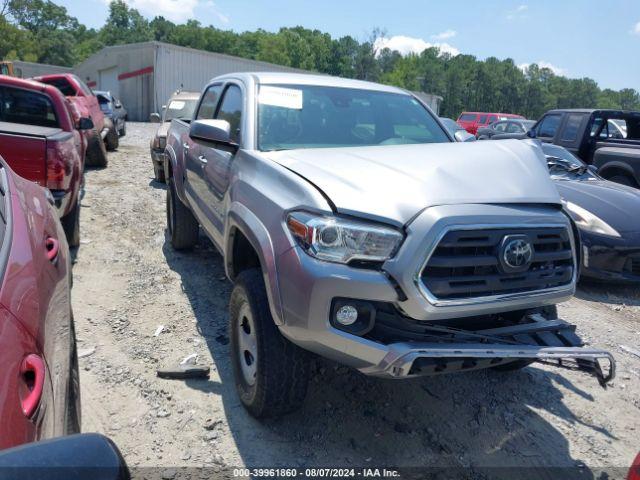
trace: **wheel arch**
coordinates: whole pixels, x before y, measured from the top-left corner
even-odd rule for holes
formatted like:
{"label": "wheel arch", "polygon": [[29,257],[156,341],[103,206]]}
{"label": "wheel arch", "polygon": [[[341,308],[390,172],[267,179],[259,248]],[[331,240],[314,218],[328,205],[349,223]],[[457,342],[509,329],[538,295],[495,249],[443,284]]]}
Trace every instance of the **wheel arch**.
{"label": "wheel arch", "polygon": [[[250,268],[256,266],[260,268],[264,280],[271,313],[275,323],[279,325],[284,324],[274,248],[268,230],[255,214],[242,204],[234,202],[229,211],[225,230],[224,245],[225,271],[228,277],[232,280],[246,267]],[[255,255],[258,265],[252,260],[251,255]],[[240,258],[241,253],[248,257]]]}
{"label": "wheel arch", "polygon": [[635,181],[635,183],[640,185],[640,182],[636,173],[632,167],[627,164],[623,162],[616,161],[612,161],[606,163],[600,167],[599,166],[598,173],[599,175],[606,179],[610,178],[616,174],[620,174],[625,175],[629,177]]}

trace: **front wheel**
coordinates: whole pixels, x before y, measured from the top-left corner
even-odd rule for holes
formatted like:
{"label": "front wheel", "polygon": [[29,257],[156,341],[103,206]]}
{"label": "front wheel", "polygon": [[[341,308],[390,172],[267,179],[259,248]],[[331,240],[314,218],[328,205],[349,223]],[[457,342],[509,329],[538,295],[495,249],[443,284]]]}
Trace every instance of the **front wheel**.
{"label": "front wheel", "polygon": [[250,414],[257,418],[276,417],[297,410],[302,404],[305,398],[309,376],[309,354],[282,336],[272,318],[262,275],[260,269],[251,269],[241,272],[232,291],[229,309],[230,313],[230,333],[232,362],[236,388],[241,401]]}

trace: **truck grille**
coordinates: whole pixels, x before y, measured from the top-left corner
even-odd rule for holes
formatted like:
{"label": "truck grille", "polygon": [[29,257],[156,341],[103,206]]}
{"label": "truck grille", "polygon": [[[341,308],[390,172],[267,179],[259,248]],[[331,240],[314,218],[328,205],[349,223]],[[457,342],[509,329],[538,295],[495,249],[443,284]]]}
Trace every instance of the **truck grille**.
{"label": "truck grille", "polygon": [[[574,264],[569,231],[561,226],[554,228],[512,228],[473,230],[453,230],[445,234],[430,257],[421,274],[422,283],[434,297],[441,300],[473,298],[541,290],[570,284],[574,274]],[[529,265],[524,264],[524,270],[516,273],[507,271],[501,258],[501,246],[506,237],[526,238],[533,250]]]}
{"label": "truck grille", "polygon": [[633,257],[629,258],[625,267],[626,271],[635,275],[640,275],[640,256],[636,257]]}

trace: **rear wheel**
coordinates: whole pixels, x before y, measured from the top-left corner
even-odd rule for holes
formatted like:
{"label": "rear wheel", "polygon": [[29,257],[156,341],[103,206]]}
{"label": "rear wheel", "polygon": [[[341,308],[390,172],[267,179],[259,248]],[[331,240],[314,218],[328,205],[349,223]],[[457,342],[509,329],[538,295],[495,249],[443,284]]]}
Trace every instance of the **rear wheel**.
{"label": "rear wheel", "polygon": [[192,248],[198,242],[199,228],[199,224],[188,207],[178,198],[175,188],[174,178],[170,178],[167,190],[166,211],[167,209],[167,226],[171,241],[172,247],[177,250],[188,249]]}
{"label": "rear wheel", "polygon": [[109,129],[108,133],[105,139],[105,144],[107,151],[113,151],[117,149],[119,145],[119,137],[118,133],[115,128]]}
{"label": "rear wheel", "polygon": [[154,164],[154,180],[161,183],[165,183],[165,173],[163,168]]}
{"label": "rear wheel", "polygon": [[239,274],[232,292],[229,309],[230,313],[230,333],[232,362],[236,387],[240,400],[251,415],[257,418],[276,417],[297,410],[305,400],[309,376],[309,354],[282,336],[271,315],[264,283],[260,269],[244,270]]}
{"label": "rear wheel", "polygon": [[78,247],[80,243],[80,199],[78,195],[76,203],[72,210],[64,217],[60,219],[69,247]]}
{"label": "rear wheel", "polygon": [[106,149],[104,143],[101,138],[99,133],[94,128],[93,135],[89,138],[86,155],[85,165],[95,167],[106,167],[108,162]]}

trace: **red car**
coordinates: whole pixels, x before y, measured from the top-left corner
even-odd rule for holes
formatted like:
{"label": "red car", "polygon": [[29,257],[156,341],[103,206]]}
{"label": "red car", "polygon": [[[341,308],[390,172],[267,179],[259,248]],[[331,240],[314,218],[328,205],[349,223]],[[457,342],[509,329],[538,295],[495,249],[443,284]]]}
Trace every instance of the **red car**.
{"label": "red car", "polygon": [[2,276],[0,297],[0,449],[6,448],[46,438],[80,432],[80,396],[75,334],[70,298],[71,272],[68,246],[54,206],[54,200],[47,190],[16,175],[0,156],[0,272]]}
{"label": "red car", "polygon": [[33,80],[53,86],[60,90],[71,102],[75,104],[81,116],[90,118],[93,122],[95,128],[85,132],[87,143],[87,149],[85,161],[88,166],[105,167],[107,164],[107,155],[104,141],[109,132],[109,125],[107,125],[104,114],[101,109],[97,98],[90,89],[80,78],[73,74],[66,73],[64,74],[54,74],[34,77]]}
{"label": "red car", "polygon": [[487,126],[499,120],[514,119],[522,119],[526,118],[520,115],[500,113],[474,112],[462,112],[457,120],[457,123],[468,132],[474,135],[477,133],[478,128]]}
{"label": "red car", "polygon": [[76,124],[72,117],[74,110],[59,90],[54,87],[28,80],[19,79],[14,77],[0,76],[0,154],[19,175],[49,189],[54,199],[69,244],[74,247],[79,245],[80,233],[80,196],[83,174],[83,158],[85,147],[81,132],[92,128],[92,122],[87,118],[78,118]]}

